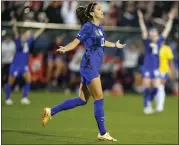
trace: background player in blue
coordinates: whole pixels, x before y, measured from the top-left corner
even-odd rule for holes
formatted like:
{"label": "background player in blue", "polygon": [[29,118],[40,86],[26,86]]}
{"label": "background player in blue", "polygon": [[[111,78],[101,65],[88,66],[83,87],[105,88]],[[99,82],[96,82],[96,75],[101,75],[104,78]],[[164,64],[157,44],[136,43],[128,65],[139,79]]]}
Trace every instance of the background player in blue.
{"label": "background player in blue", "polygon": [[[142,11],[138,10],[138,14],[140,27],[142,32],[142,37],[144,41],[145,53],[144,63],[142,72],[143,78],[143,83],[144,91],[143,89],[144,108],[144,113],[147,114],[153,113],[153,110],[151,104],[151,98],[153,101],[153,97],[157,94],[159,86],[160,86],[160,82],[159,63],[159,50],[165,39],[166,39],[170,32],[172,27],[174,17],[174,13],[173,11],[169,14],[169,18],[168,22],[167,22],[164,30],[160,36],[159,35],[157,29],[153,28],[148,31],[150,32],[148,32],[144,22]],[[150,90],[152,86],[152,91]]]}
{"label": "background player in blue", "polygon": [[82,28],[73,41],[65,46],[61,46],[57,51],[63,53],[67,52],[76,48],[79,43],[83,43],[85,48],[85,52],[82,58],[80,69],[80,71],[82,78],[79,93],[79,97],[66,100],[63,102],[52,108],[44,108],[44,113],[42,117],[42,125],[44,126],[49,120],[52,116],[61,111],[70,109],[87,104],[87,103],[91,95],[94,99],[94,114],[99,130],[98,139],[103,140],[118,141],[109,135],[106,130],[104,123],[104,104],[103,95],[100,77],[99,72],[100,67],[102,63],[104,54],[103,50],[103,46],[110,47],[124,48],[126,46],[118,42],[114,43],[105,40],[105,36],[103,28],[100,24],[101,19],[104,17],[103,12],[101,6],[97,3],[91,3],[84,7],[80,7],[76,9],[77,16],[82,25]]}
{"label": "background player in blue", "polygon": [[8,105],[12,105],[13,103],[12,99],[11,101],[11,96],[12,86],[14,83],[16,78],[20,76],[21,75],[23,75],[24,78],[26,83],[25,83],[22,96],[21,103],[24,104],[30,104],[30,102],[27,96],[30,90],[31,77],[28,68],[28,54],[30,46],[35,39],[44,31],[45,27],[40,29],[39,30],[35,32],[33,36],[31,36],[31,32],[28,30],[23,31],[20,37],[16,26],[16,22],[14,20],[13,22],[13,30],[15,37],[16,52],[11,65],[10,66],[8,82],[6,85],[5,90],[6,98],[6,102],[4,102]]}

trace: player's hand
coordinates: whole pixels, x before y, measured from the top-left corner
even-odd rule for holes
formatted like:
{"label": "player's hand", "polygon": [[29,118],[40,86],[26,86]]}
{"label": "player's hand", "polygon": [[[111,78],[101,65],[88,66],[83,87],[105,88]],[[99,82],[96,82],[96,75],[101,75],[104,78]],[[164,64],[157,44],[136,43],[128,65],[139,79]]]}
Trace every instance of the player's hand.
{"label": "player's hand", "polygon": [[123,44],[119,43],[119,39],[116,43],[116,47],[119,48],[123,48],[127,45],[125,44]]}
{"label": "player's hand", "polygon": [[176,15],[176,10],[174,9],[172,9],[171,12],[170,11],[168,15],[169,19],[174,19]]}
{"label": "player's hand", "polygon": [[139,18],[143,18],[143,14],[141,10],[137,10],[137,13]]}
{"label": "player's hand", "polygon": [[66,50],[64,46],[59,46],[59,49],[57,49],[57,52],[64,53],[66,52]]}

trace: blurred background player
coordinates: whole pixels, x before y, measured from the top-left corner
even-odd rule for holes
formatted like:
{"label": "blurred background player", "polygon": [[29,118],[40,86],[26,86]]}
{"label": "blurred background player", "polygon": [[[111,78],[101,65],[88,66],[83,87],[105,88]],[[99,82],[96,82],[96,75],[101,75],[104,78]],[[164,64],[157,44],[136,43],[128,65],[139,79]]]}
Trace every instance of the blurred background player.
{"label": "blurred background player", "polygon": [[[55,42],[54,40],[52,43],[52,45],[50,50],[48,54],[48,59],[47,76],[47,80],[48,78],[47,82],[50,84],[47,86],[51,88],[51,86],[56,86],[57,84],[58,77],[62,74],[65,69],[65,64],[63,60],[62,56],[59,55],[56,51],[60,45],[63,45],[63,41],[65,37],[65,35],[63,34],[60,36],[56,36]],[[52,84],[51,82],[52,80]]]}
{"label": "blurred background player", "polygon": [[[152,96],[155,96],[157,93],[160,85],[160,81],[159,62],[159,50],[163,43],[165,39],[166,39],[170,32],[172,27],[174,16],[174,11],[170,12],[168,22],[167,22],[164,30],[160,36],[159,37],[158,30],[154,28],[153,28],[148,31],[144,22],[144,20],[142,12],[139,9],[138,11],[139,23],[142,33],[142,39],[144,40],[145,54],[144,63],[142,72],[143,76],[143,84],[144,90],[143,88],[144,109],[144,113],[147,114],[153,113],[153,110],[150,101]],[[151,88],[152,86],[152,90],[151,92]]]}
{"label": "blurred background player", "polygon": [[3,86],[7,83],[8,79],[9,69],[11,63],[12,63],[15,52],[15,44],[13,40],[11,35],[7,35],[5,40],[2,41],[2,49],[1,53],[2,51],[1,57],[2,55],[2,80],[1,78],[2,82],[2,86],[5,87]]}
{"label": "blurred background player", "polygon": [[[156,111],[158,112],[162,112],[164,108],[165,96],[166,96],[165,89],[166,81],[168,80],[168,76],[172,81],[174,79],[175,75],[174,67],[173,62],[173,56],[174,58],[171,48],[167,45],[165,44],[164,43],[160,49],[159,54],[159,68],[161,79],[161,83],[159,87],[159,90],[155,98],[156,107]],[[153,98],[152,99],[153,101]]]}
{"label": "blurred background player", "polygon": [[44,113],[42,119],[42,124],[44,127],[51,117],[60,112],[64,110],[68,110],[74,108],[78,106],[86,105],[91,95],[94,99],[94,114],[99,130],[98,139],[102,140],[117,141],[117,140],[110,136],[110,134],[106,132],[104,121],[105,117],[104,116],[104,102],[102,90],[101,81],[99,73],[99,70],[103,61],[104,52],[103,48],[104,46],[109,47],[125,48],[125,45],[119,43],[119,40],[115,43],[110,42],[105,39],[103,28],[100,24],[100,21],[104,18],[103,12],[101,6],[97,3],[89,3],[86,8],[80,6],[76,11],[78,17],[81,23],[82,27],[76,38],[70,43],[65,46],[59,46],[58,52],[63,53],[70,51],[74,49],[82,42],[86,49],[81,61],[80,69],[80,73],[82,77],[80,86],[80,90],[79,97],[66,100],[56,106],[52,108],[44,108]]}
{"label": "blurred background player", "polygon": [[31,36],[31,31],[27,30],[26,30],[19,35],[16,25],[16,21],[14,19],[13,21],[13,30],[15,37],[16,52],[12,62],[9,69],[9,75],[8,82],[5,88],[6,99],[5,103],[8,105],[12,105],[13,103],[12,99],[11,101],[11,96],[12,86],[14,83],[16,78],[20,76],[21,75],[24,77],[25,81],[21,102],[23,104],[30,104],[30,102],[28,98],[27,97],[30,90],[31,76],[29,72],[28,65],[28,57],[29,49],[33,41],[39,36],[40,36],[43,31],[44,31],[45,27],[40,29],[39,30],[35,32],[33,36]]}

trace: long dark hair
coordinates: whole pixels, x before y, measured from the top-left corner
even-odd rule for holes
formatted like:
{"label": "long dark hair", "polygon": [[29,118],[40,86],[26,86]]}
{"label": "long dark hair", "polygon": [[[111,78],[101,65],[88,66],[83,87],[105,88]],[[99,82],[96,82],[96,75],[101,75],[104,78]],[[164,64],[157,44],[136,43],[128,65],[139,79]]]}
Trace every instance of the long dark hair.
{"label": "long dark hair", "polygon": [[76,9],[76,13],[77,17],[79,20],[81,25],[82,25],[89,21],[93,19],[92,15],[89,13],[91,12],[95,11],[94,10],[95,5],[97,5],[97,3],[89,3],[86,7],[80,6]]}

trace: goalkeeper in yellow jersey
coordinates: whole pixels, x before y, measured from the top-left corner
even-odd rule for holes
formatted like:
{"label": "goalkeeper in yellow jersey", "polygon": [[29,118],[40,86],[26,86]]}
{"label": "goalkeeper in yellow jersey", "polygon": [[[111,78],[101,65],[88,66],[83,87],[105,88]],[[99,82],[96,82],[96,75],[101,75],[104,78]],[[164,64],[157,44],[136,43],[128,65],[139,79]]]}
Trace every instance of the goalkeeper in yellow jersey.
{"label": "goalkeeper in yellow jersey", "polygon": [[162,112],[164,110],[165,94],[166,96],[165,91],[165,86],[167,79],[168,81],[168,77],[171,79],[175,78],[174,77],[174,73],[173,56],[172,49],[167,45],[165,44],[164,43],[160,49],[159,54],[159,69],[161,76],[161,83],[159,87],[159,90],[155,98],[156,107],[156,111],[158,112]]}

